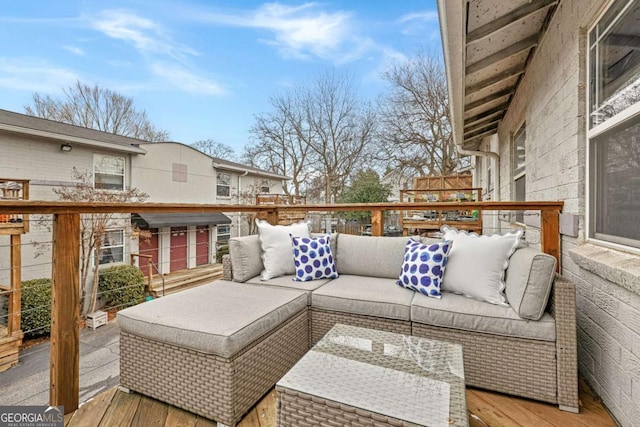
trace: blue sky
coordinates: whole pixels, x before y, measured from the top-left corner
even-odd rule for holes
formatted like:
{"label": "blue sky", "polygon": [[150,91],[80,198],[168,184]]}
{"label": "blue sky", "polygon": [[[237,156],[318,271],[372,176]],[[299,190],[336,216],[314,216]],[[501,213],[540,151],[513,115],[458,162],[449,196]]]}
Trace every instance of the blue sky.
{"label": "blue sky", "polygon": [[153,123],[169,132],[172,140],[187,143],[211,138],[234,147],[238,153],[247,142],[254,115],[269,111],[269,98],[312,80],[325,71],[333,69],[351,74],[363,97],[373,99],[388,86],[379,75],[390,64],[412,55],[422,48],[439,53],[441,48],[435,0],[365,0],[312,2],[200,1],[132,1],[25,0],[4,3],[0,15],[0,108],[23,113],[34,92],[56,96],[77,80],[117,91],[132,98],[136,107],[145,110]]}

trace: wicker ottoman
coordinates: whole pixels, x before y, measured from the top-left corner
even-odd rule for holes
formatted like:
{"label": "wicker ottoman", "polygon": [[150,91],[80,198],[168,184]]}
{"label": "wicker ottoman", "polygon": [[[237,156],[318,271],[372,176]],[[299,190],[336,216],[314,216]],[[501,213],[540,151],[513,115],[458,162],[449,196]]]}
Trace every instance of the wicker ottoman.
{"label": "wicker ottoman", "polygon": [[216,421],[220,424],[234,426],[307,351],[309,343],[307,296],[303,291],[270,288],[223,281],[216,282],[141,304],[118,312],[118,320],[121,328],[120,355],[120,380],[122,385],[132,390]]}

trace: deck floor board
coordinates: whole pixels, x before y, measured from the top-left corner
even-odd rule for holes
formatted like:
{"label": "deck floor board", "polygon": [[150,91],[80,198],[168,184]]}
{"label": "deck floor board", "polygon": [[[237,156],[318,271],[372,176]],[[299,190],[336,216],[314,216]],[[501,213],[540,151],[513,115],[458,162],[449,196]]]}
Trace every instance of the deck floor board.
{"label": "deck floor board", "polygon": [[[576,414],[560,411],[557,406],[476,389],[467,389],[467,404],[469,411],[470,427],[516,427],[520,426],[553,427],[587,426],[592,427],[616,427],[615,423],[598,398],[585,382],[580,380],[580,414]],[[82,406],[70,417],[65,417],[65,425],[71,427],[120,426],[146,426],[155,425],[169,427],[215,427],[216,423],[180,409],[134,393],[129,394],[114,388],[104,392]],[[276,402],[275,391],[271,390],[239,423],[237,427],[276,427]]]}

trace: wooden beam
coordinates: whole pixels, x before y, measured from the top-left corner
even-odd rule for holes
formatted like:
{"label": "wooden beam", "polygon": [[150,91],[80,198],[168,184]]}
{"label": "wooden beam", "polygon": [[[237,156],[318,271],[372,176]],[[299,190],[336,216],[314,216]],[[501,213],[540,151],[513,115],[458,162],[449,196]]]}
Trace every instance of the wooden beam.
{"label": "wooden beam", "polygon": [[21,326],[21,234],[11,235],[10,242],[11,247],[10,252],[10,262],[11,268],[10,272],[11,288],[8,322],[8,336],[11,336],[20,330]]}
{"label": "wooden beam", "polygon": [[469,44],[479,41],[498,31],[504,27],[524,18],[536,13],[543,9],[557,4],[559,0],[538,0],[527,3],[520,7],[488,23],[477,28],[466,35],[466,43]]}
{"label": "wooden beam", "polygon": [[464,120],[465,125],[473,123],[484,119],[497,113],[502,113],[508,108],[508,102],[497,106],[489,110],[484,111],[478,114],[469,117]]}
{"label": "wooden beam", "polygon": [[383,210],[373,210],[371,220],[372,229],[371,230],[372,236],[383,236],[384,232],[383,223]]}
{"label": "wooden beam", "polygon": [[464,124],[464,128],[465,130],[474,126],[475,125],[488,121],[494,120],[498,121],[502,119],[504,115],[504,111],[502,110],[497,110],[499,111],[495,111],[490,114],[472,121],[466,122]]}
{"label": "wooden beam", "polygon": [[471,110],[504,97],[512,95],[515,91],[515,87],[510,87],[492,94],[478,100],[465,105],[464,108],[466,110]]}
{"label": "wooden beam", "polygon": [[479,139],[481,139],[487,136],[497,133],[497,126],[496,128],[488,130],[476,135],[474,135],[468,138],[464,138],[464,143],[466,143]]}
{"label": "wooden beam", "polygon": [[473,128],[471,128],[462,135],[465,136],[465,137],[477,131],[488,127],[494,125],[498,124],[501,120],[501,117],[500,119],[494,120],[477,126]]}
{"label": "wooden beam", "polygon": [[486,68],[498,62],[535,47],[538,43],[538,35],[536,34],[512,45],[504,49],[486,57],[466,67],[465,74],[468,75]]}
{"label": "wooden beam", "polygon": [[541,248],[543,252],[553,256],[557,259],[557,264],[556,271],[561,272],[560,234],[559,229],[559,211],[541,211]]}
{"label": "wooden beam", "polygon": [[267,212],[267,221],[272,225],[278,225],[279,221],[279,215],[277,210],[273,209]]}
{"label": "wooden beam", "polygon": [[507,80],[525,73],[526,69],[523,63],[516,66],[492,76],[486,79],[469,86],[465,87],[465,95],[470,95],[474,93],[489,87],[503,82]]}
{"label": "wooden beam", "polygon": [[80,302],[79,291],[80,215],[76,213],[69,214],[56,214],[53,219],[52,280],[52,312],[50,354],[50,406],[64,405],[65,414],[75,411],[78,407],[79,395],[79,327],[80,319],[79,314]]}

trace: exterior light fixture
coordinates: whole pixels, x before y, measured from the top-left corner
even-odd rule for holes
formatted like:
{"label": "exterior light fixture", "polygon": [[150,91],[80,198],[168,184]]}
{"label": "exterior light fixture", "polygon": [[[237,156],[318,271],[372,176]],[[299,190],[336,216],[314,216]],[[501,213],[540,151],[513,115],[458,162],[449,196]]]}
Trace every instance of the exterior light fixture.
{"label": "exterior light fixture", "polygon": [[68,152],[72,150],[72,147],[69,143],[65,143],[60,146],[60,150],[64,152]]}

